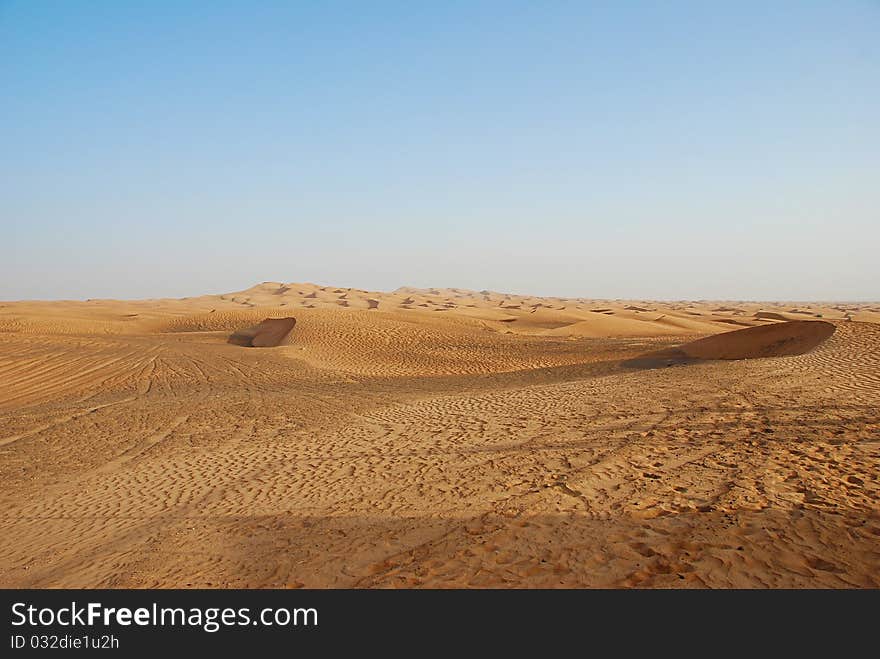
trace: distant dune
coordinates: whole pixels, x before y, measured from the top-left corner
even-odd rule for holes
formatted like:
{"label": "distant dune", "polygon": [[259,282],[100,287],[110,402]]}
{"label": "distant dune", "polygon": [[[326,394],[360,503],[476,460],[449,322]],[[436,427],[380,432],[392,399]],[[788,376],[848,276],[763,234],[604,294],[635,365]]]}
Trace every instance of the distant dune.
{"label": "distant dune", "polygon": [[805,303],[785,301],[772,305],[765,303],[671,302],[528,296],[453,288],[420,289],[407,287],[385,292],[302,283],[264,282],[242,291],[186,298],[126,301],[108,300],[0,303],[0,331],[65,333],[70,334],[97,332],[115,334],[162,331],[234,331],[254,324],[267,317],[278,318],[313,310],[348,312],[368,310],[402,319],[420,315],[437,316],[431,323],[443,324],[442,316],[480,322],[488,330],[519,335],[569,337],[639,337],[710,334],[730,330],[730,325],[755,326],[777,321],[798,320],[808,315],[826,320],[853,320],[880,323],[880,307],[876,304]]}

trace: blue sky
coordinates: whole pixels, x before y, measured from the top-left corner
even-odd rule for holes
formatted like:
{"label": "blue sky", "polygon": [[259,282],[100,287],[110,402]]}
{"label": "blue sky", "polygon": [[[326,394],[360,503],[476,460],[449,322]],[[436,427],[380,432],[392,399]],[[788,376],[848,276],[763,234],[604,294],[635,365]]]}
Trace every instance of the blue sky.
{"label": "blue sky", "polygon": [[0,0],[0,299],[177,296],[242,289],[263,280],[303,281],[377,289],[406,285],[466,287],[551,295],[675,299],[879,299],[880,290],[880,2],[435,2],[53,2]]}

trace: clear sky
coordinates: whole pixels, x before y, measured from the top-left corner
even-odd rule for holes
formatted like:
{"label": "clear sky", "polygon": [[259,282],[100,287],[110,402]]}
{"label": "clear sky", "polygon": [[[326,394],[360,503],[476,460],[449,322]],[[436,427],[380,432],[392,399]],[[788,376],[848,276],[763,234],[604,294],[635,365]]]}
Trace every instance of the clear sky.
{"label": "clear sky", "polygon": [[260,281],[299,281],[387,290],[401,285],[450,286],[563,296],[698,299],[880,299],[880,2],[872,0],[741,2],[222,2],[55,2],[0,0],[0,299],[177,296],[242,289]]}

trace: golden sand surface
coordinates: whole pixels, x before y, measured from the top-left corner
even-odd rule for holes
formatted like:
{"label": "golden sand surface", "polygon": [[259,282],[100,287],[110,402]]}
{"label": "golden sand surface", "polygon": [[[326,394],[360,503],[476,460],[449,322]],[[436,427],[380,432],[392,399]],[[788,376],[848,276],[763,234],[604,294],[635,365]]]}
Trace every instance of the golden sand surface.
{"label": "golden sand surface", "polygon": [[522,296],[485,291],[404,288],[388,293],[307,284],[267,282],[241,292],[180,299],[0,302],[0,587],[879,587],[880,568],[880,304],[846,303],[592,300]]}

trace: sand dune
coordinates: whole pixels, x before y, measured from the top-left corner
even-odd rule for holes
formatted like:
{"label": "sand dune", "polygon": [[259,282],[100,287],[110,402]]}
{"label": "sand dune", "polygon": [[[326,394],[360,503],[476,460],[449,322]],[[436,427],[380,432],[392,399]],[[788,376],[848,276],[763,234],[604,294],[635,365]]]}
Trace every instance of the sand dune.
{"label": "sand dune", "polygon": [[788,321],[779,324],[759,327],[747,328],[704,338],[684,345],[681,349],[687,356],[702,359],[743,359],[802,355],[812,350],[829,338],[835,331],[835,325],[824,321]]}
{"label": "sand dune", "polygon": [[879,587],[880,418],[880,305],[842,302],[656,301],[542,297],[450,288],[375,291],[302,283],[266,282],[242,291],[182,299],[0,302],[0,499],[6,512],[0,543],[0,585],[11,587],[330,587]]}
{"label": "sand dune", "polygon": [[266,318],[257,325],[235,331],[229,338],[228,342],[237,345],[251,347],[277,347],[286,339],[297,322],[292,316],[286,318]]}
{"label": "sand dune", "polygon": [[776,324],[741,329],[710,336],[678,346],[662,349],[625,361],[624,366],[631,368],[658,368],[691,363],[697,360],[737,360],[801,355],[811,351],[828,339],[835,331],[835,324],[823,321],[787,321]]}

